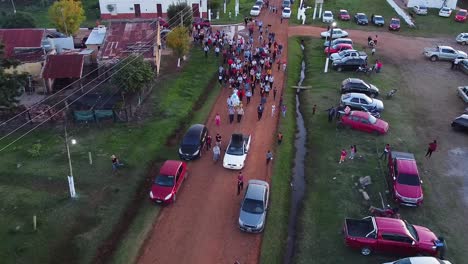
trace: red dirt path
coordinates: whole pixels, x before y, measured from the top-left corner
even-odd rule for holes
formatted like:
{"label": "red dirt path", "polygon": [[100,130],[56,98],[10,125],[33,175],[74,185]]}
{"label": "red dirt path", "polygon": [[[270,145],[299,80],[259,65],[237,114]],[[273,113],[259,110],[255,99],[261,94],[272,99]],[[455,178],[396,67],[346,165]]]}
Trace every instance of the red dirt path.
{"label": "red dirt path", "polygon": [[[163,209],[160,214],[145,244],[141,250],[138,263],[158,264],[175,263],[233,263],[237,259],[241,264],[258,262],[262,235],[247,234],[239,231],[237,222],[242,194],[237,197],[237,171],[224,169],[221,162],[213,164],[211,152],[204,152],[204,157],[189,164],[190,175],[177,198],[177,202]],[[222,152],[226,146],[227,141],[233,132],[252,133],[252,140],[251,147],[243,173],[246,182],[250,179],[260,179],[270,181],[271,168],[272,164],[266,167],[265,156],[268,149],[274,149],[277,120],[279,116],[279,100],[282,89],[283,77],[283,72],[278,72],[275,65],[273,72],[278,93],[275,104],[277,108],[275,117],[271,117],[271,106],[273,102],[273,96],[270,92],[262,119],[257,121],[256,106],[260,103],[259,88],[255,89],[255,93],[248,107],[244,100],[245,114],[241,123],[228,124],[226,99],[231,93],[230,89],[223,89],[214,106],[206,124],[213,138],[218,133],[223,136]],[[278,43],[282,43],[285,55],[287,50],[287,20],[280,24],[281,11],[274,15],[263,9],[260,19],[264,21],[264,26],[272,24],[271,32],[275,32]],[[218,111],[221,116],[221,127],[215,127],[214,118]],[[272,2],[279,7],[281,2],[277,0]]]}

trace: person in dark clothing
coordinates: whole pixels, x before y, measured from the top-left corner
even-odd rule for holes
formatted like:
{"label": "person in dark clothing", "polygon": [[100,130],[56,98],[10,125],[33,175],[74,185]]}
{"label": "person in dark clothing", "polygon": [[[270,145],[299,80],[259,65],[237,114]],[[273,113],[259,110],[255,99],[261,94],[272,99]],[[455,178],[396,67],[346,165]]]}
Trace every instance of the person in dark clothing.
{"label": "person in dark clothing", "polygon": [[387,160],[388,153],[390,152],[390,144],[386,144],[382,153],[380,157],[378,158],[380,159],[384,158],[384,160]]}
{"label": "person in dark clothing", "polygon": [[283,135],[280,131],[277,136],[278,145],[279,145],[282,143],[283,137]]}
{"label": "person in dark clothing", "polygon": [[324,111],[327,111],[328,113],[328,122],[332,122],[334,117],[335,117],[336,112],[336,108],[332,106],[328,109]]}
{"label": "person in dark clothing", "polygon": [[239,172],[237,182],[237,195],[239,195],[241,191],[242,189],[243,191],[243,176],[242,172]]}
{"label": "person in dark clothing", "polygon": [[429,143],[429,148],[428,146],[427,152],[425,156],[426,157],[430,158],[433,152],[436,151],[437,147],[437,142],[435,139],[433,142]]}
{"label": "person in dark clothing", "polygon": [[315,115],[317,105],[315,103],[312,109],[312,114]]}
{"label": "person in dark clothing", "polygon": [[212,137],[209,135],[207,135],[206,140],[206,150],[210,150],[212,146],[211,147],[212,141]]}
{"label": "person in dark clothing", "polygon": [[262,104],[259,104],[257,108],[258,118],[259,121],[262,117],[263,112],[264,108]]}

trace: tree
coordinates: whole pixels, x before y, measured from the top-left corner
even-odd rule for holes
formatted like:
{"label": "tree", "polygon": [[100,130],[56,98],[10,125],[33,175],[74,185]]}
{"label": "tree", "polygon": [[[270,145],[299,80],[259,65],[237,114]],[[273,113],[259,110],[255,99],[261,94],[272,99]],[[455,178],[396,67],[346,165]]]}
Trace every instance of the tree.
{"label": "tree", "polygon": [[19,74],[15,72],[11,73],[6,73],[5,69],[19,65],[18,62],[13,60],[4,59],[4,45],[0,42],[0,107],[12,108],[19,102],[17,98],[21,95],[20,88],[25,86],[27,77],[26,74]]}
{"label": "tree", "polygon": [[170,4],[167,10],[167,12],[168,18],[171,24],[176,24],[180,26],[181,16],[183,17],[183,25],[186,27],[191,27],[192,23],[192,11],[190,6],[188,6],[186,2],[180,2],[176,4]]}
{"label": "tree", "polygon": [[139,93],[145,85],[153,79],[154,75],[152,68],[149,62],[145,61],[141,56],[135,55],[131,55],[121,62],[118,68],[119,72],[115,74],[113,78],[113,82],[117,84],[122,86],[123,90],[127,93],[132,94]]}
{"label": "tree", "polygon": [[80,1],[70,0],[61,0],[54,3],[49,9],[49,16],[51,20],[60,32],[64,32],[68,35],[72,35],[78,32],[79,28],[81,24],[85,19],[85,14],[82,5]]}
{"label": "tree", "polygon": [[31,14],[30,13],[22,12],[19,11],[15,13],[11,13],[5,16],[5,17],[1,22],[0,28],[35,28],[36,26],[35,21]]}
{"label": "tree", "polygon": [[189,43],[190,41],[188,33],[187,28],[183,27],[176,27],[167,35],[166,40],[167,44],[173,51],[178,58],[177,68],[178,67],[180,67],[180,61],[181,57],[182,57],[188,53],[189,49]]}

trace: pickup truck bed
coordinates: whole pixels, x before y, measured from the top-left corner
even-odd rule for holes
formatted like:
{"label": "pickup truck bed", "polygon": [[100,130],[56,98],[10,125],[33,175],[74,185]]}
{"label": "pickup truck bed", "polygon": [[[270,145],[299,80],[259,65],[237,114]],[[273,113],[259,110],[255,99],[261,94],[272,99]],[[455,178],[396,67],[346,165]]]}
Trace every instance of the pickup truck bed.
{"label": "pickup truck bed", "polygon": [[468,86],[460,86],[457,88],[458,94],[462,99],[465,103],[468,103]]}
{"label": "pickup truck bed", "polygon": [[368,237],[368,235],[374,231],[374,222],[373,224],[372,218],[366,218],[364,219],[345,219],[346,228],[348,236],[355,237]]}

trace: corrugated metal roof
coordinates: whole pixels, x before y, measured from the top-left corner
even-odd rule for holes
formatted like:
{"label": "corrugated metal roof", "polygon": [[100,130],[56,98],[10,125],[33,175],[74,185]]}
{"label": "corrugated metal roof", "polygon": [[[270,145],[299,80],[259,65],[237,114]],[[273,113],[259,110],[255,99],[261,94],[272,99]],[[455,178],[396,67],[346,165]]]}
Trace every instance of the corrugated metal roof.
{"label": "corrugated metal roof", "polygon": [[81,78],[83,69],[84,59],[84,55],[78,54],[64,54],[62,55],[48,55],[46,61],[43,72],[43,78],[49,78],[53,79],[62,78]]}
{"label": "corrugated metal roof", "polygon": [[41,48],[45,30],[43,29],[0,29],[0,40],[5,46],[4,53],[5,51],[5,58],[14,58],[15,54],[14,49],[17,48]]}

